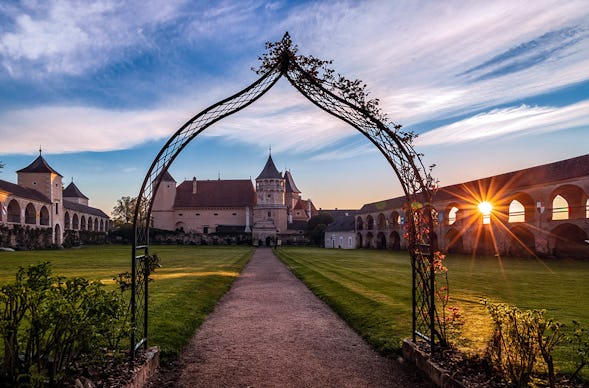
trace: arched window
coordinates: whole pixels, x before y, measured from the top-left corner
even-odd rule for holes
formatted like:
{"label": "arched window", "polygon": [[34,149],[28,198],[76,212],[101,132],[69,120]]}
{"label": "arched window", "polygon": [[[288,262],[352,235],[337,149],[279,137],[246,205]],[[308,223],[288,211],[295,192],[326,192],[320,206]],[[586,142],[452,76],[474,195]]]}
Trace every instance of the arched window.
{"label": "arched window", "polygon": [[31,202],[26,206],[25,211],[25,223],[28,224],[36,224],[36,211],[34,206]]}
{"label": "arched window", "polygon": [[46,206],[43,206],[40,211],[40,225],[45,225],[45,226],[49,225],[49,212]]}
{"label": "arched window", "polygon": [[458,208],[454,206],[454,207],[451,208],[448,214],[448,225],[453,225],[457,220],[457,214],[459,210]]}
{"label": "arched window", "polygon": [[552,209],[553,207],[552,214],[552,220],[569,220],[569,205],[566,199],[560,195],[557,195],[553,200]]}
{"label": "arched window", "polygon": [[65,230],[70,229],[70,217],[69,212],[66,212],[64,216],[64,228]]}
{"label": "arched window", "polygon": [[93,230],[95,231],[99,231],[98,220],[96,217],[94,220],[94,225]]}
{"label": "arched window", "polygon": [[368,215],[367,218],[367,230],[373,230],[374,226],[374,220],[372,216],[370,215]]}
{"label": "arched window", "polygon": [[356,225],[356,229],[359,230],[363,230],[364,226],[364,223],[361,217],[359,217],[361,216],[357,217]]}
{"label": "arched window", "polygon": [[382,230],[386,228],[386,217],[383,215],[385,214],[380,213],[377,218],[377,225],[378,229]]}
{"label": "arched window", "polygon": [[509,208],[509,217],[508,222],[511,223],[516,223],[525,222],[525,208],[522,203],[517,200],[514,200],[510,203]]}
{"label": "arched window", "polygon": [[390,220],[393,227],[398,227],[400,223],[401,219],[400,214],[396,211],[394,211],[391,213]]}
{"label": "arched window", "polygon": [[103,232],[104,232],[104,220],[101,219],[100,222],[100,231]]}
{"label": "arched window", "polygon": [[92,231],[93,229],[93,221],[91,217],[88,217],[87,226],[87,230]]}
{"label": "arched window", "polygon": [[77,230],[79,229],[79,219],[77,214],[74,214],[72,218],[72,229]]}
{"label": "arched window", "polygon": [[7,209],[7,221],[9,222],[16,223],[20,223],[21,221],[21,210],[19,205],[17,201],[13,199],[9,203]]}

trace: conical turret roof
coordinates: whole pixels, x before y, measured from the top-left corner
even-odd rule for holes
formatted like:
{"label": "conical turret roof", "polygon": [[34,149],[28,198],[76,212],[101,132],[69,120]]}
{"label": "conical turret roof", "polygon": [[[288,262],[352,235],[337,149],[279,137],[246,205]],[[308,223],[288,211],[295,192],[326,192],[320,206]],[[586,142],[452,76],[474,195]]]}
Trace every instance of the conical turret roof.
{"label": "conical turret roof", "polygon": [[301,192],[297,187],[291,174],[290,171],[286,171],[284,177],[286,181],[286,192],[298,193],[300,194]]}
{"label": "conical turret roof", "polygon": [[79,198],[88,199],[77,187],[74,183],[73,180],[63,191],[63,197],[66,198]]}
{"label": "conical turret roof", "polygon": [[269,155],[268,159],[262,171],[258,177],[257,176],[256,180],[261,179],[283,179],[282,175],[277,169],[272,159],[271,155]]}
{"label": "conical turret roof", "polygon": [[54,173],[62,177],[64,177],[56,171],[51,167],[48,164],[40,154],[30,165],[24,168],[17,171],[17,173]]}

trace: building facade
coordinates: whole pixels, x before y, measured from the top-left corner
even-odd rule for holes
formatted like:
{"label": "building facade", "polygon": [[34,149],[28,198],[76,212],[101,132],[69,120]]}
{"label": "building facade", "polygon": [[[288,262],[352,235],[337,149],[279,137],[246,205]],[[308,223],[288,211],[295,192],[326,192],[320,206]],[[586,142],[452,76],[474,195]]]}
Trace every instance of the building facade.
{"label": "building facade", "polygon": [[70,231],[88,231],[106,233],[110,228],[110,219],[102,210],[89,206],[88,199],[77,187],[72,181],[64,190],[61,175],[50,166],[41,154],[28,166],[17,171],[17,184],[0,180],[0,224],[6,233],[1,234],[6,241],[0,241],[1,246],[19,246],[19,234],[15,232],[21,228],[41,231],[46,241],[41,246],[53,244],[58,246],[63,244],[65,235]]}
{"label": "building facade", "polygon": [[306,223],[310,217],[318,213],[311,200],[301,200],[301,192],[297,187],[289,170],[282,174],[277,169],[270,154],[265,165],[255,181],[255,187],[251,180],[199,180],[195,178],[183,182],[179,185],[169,173],[165,173],[155,195],[152,211],[152,227],[165,230],[175,230],[204,235],[210,235],[223,233],[248,234],[254,245],[273,245],[281,243],[292,243],[303,242]]}
{"label": "building facade", "polygon": [[[560,257],[589,258],[589,154],[561,161],[440,188],[433,198],[433,205],[438,214],[435,233],[437,248],[448,252],[471,253],[485,255],[506,255],[525,256],[542,255]],[[404,249],[407,243],[404,237],[405,198],[399,197],[364,205],[356,216],[355,230],[357,237],[357,247]]]}

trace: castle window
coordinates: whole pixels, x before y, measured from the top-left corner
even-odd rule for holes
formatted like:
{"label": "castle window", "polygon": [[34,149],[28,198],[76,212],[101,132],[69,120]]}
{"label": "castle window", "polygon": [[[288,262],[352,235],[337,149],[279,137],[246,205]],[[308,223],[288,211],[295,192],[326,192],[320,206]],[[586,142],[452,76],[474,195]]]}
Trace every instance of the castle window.
{"label": "castle window", "polygon": [[179,216],[183,216],[183,214],[181,213],[178,214]]}
{"label": "castle window", "polygon": [[271,217],[271,212],[268,212],[268,217]]}
{"label": "castle window", "polygon": [[236,216],[238,214],[236,213],[232,213],[233,216]]}
{"label": "castle window", "polygon": [[199,216],[200,216],[200,213],[197,213],[194,215]]}
{"label": "castle window", "polygon": [[218,216],[218,213],[214,213],[214,216]]}

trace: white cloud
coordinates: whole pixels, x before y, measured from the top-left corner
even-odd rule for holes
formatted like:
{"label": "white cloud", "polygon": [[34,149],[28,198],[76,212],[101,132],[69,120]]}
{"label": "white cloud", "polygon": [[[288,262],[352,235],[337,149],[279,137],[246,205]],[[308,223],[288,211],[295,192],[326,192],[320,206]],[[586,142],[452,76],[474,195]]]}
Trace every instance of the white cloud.
{"label": "white cloud", "polygon": [[429,146],[469,142],[495,138],[534,134],[568,129],[583,126],[589,127],[589,100],[562,107],[543,107],[522,105],[518,107],[496,109],[444,126],[429,131],[419,136],[414,143],[418,146]]}

